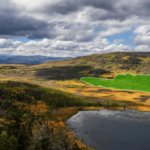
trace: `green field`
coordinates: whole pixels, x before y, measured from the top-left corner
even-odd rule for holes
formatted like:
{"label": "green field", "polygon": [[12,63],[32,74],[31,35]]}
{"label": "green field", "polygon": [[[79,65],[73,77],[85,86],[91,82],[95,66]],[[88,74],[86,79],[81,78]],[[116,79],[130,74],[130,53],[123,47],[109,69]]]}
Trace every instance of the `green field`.
{"label": "green field", "polygon": [[94,86],[99,86],[113,88],[117,89],[130,90],[134,90],[141,91],[150,92],[150,75],[136,75],[134,76],[130,74],[119,74],[113,79],[104,79],[100,78],[86,77],[82,77],[81,80],[82,81],[86,83],[90,84]]}

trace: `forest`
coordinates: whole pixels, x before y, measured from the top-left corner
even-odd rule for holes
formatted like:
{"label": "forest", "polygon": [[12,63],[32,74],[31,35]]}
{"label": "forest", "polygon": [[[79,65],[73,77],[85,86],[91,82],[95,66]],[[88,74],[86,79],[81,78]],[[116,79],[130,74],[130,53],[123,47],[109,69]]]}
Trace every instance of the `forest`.
{"label": "forest", "polygon": [[79,106],[77,107],[90,106],[98,106],[101,104],[98,102],[94,102],[87,99],[76,96],[71,94],[48,88],[44,88],[30,83],[14,82],[9,81],[9,82],[0,82],[0,149],[3,150],[92,150],[85,145],[82,141],[78,140],[76,136],[72,134],[71,130],[67,127],[63,121],[59,121],[54,119],[56,117],[51,115],[52,111],[61,108],[74,107]]}

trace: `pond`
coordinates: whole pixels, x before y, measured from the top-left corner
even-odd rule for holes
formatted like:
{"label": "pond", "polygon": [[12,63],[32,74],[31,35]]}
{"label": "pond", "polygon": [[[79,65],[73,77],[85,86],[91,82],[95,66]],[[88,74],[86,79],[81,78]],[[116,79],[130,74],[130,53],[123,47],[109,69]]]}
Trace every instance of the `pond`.
{"label": "pond", "polygon": [[140,112],[133,110],[129,110],[125,109],[127,110],[119,110],[115,111],[111,110],[86,111],[81,111],[79,112],[68,120],[67,119],[67,124],[77,136],[80,140],[83,139],[85,144],[92,148],[96,150],[150,150],[150,112]]}

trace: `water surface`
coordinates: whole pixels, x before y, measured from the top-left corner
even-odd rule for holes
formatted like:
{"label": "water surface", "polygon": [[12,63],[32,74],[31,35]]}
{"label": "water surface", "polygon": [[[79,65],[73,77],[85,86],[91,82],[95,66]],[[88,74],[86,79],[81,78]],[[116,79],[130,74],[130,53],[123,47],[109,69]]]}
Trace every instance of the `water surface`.
{"label": "water surface", "polygon": [[140,112],[133,110],[116,111],[110,110],[101,110],[97,111],[81,111],[77,114],[72,117],[66,122],[68,126],[72,128],[74,133],[80,138],[78,139],[84,139],[84,144],[88,145],[96,150],[150,150],[150,112]]}

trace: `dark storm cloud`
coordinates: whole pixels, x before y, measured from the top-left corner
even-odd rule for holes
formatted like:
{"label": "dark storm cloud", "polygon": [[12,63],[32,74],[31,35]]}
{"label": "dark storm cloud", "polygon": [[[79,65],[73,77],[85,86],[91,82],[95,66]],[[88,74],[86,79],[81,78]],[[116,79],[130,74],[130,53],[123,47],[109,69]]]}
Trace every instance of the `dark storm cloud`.
{"label": "dark storm cloud", "polygon": [[115,10],[114,4],[115,5],[117,1],[118,0],[106,0],[108,1],[100,0],[82,0],[81,3],[83,6],[93,6],[95,8],[99,8],[104,9],[110,11],[110,10],[113,11]]}
{"label": "dark storm cloud", "polygon": [[44,13],[53,13],[53,12],[64,15],[74,12],[75,12],[82,9],[83,8],[89,6],[91,6],[95,8],[99,8],[110,11],[115,11],[115,6],[114,6],[117,1],[118,0],[112,0],[114,1],[110,0],[105,1],[103,0],[66,0],[64,1],[60,1],[60,2],[53,5],[46,6],[42,9]]}
{"label": "dark storm cloud", "polygon": [[46,22],[29,17],[23,16],[25,17],[19,17],[19,16],[12,13],[10,14],[8,14],[0,15],[0,35],[3,36],[7,35],[14,36],[25,36],[31,39],[37,38],[35,39],[44,38],[51,38],[54,36],[46,31],[53,27],[49,24],[46,23]]}
{"label": "dark storm cloud", "polygon": [[64,15],[68,14],[72,12],[74,12],[80,9],[81,8],[79,4],[78,6],[78,2],[77,4],[76,2],[71,0],[69,1],[65,0],[67,1],[62,1],[59,3],[54,5],[46,6],[47,7],[43,8],[43,12],[46,13],[53,13],[53,12]]}
{"label": "dark storm cloud", "polygon": [[143,17],[149,17],[150,15],[150,1],[148,0],[142,0],[144,1],[140,1],[136,7],[135,6],[134,10],[131,11],[132,13],[138,16]]}
{"label": "dark storm cloud", "polygon": [[64,0],[66,1],[61,1],[58,3],[51,5],[46,5],[46,6],[42,8],[43,13],[49,13],[47,14],[56,13],[64,15],[68,15],[67,14],[79,11],[84,8],[90,6],[94,8],[89,14],[89,16],[91,19],[92,20],[101,20],[116,19],[121,20],[121,21],[126,19],[133,15],[141,17],[149,17],[150,13],[149,9],[150,7],[150,1],[148,0],[141,1],[139,0],[134,0],[133,2],[128,0],[122,3],[122,1],[120,0]]}
{"label": "dark storm cloud", "polygon": [[2,2],[0,8],[0,35],[1,37],[5,37],[10,36],[10,37],[17,36],[24,36],[30,39],[34,39],[49,38],[54,38],[55,34],[54,36],[53,33],[49,32],[46,31],[51,30],[53,30],[52,29],[54,25],[52,24],[48,24],[47,22],[40,20],[34,18],[29,16],[24,16],[26,15],[21,16],[19,15],[23,10],[19,8],[13,3],[9,0],[2,0]]}
{"label": "dark storm cloud", "polygon": [[[76,38],[76,32],[78,35],[83,34],[86,28],[80,27],[83,33],[79,32],[79,33],[72,28],[73,24],[70,23],[77,18],[71,18],[69,24],[69,18],[67,15],[85,10],[86,7],[90,7],[91,9],[85,11],[85,15],[89,20],[89,25],[93,21],[117,20],[122,21],[132,16],[136,16],[144,18],[150,17],[150,13],[149,9],[150,5],[150,0],[134,0],[134,2],[127,0],[128,1],[114,0],[63,0],[57,1],[53,4],[43,3],[40,8],[36,8],[29,12],[33,15],[29,16],[28,10],[23,7],[18,7],[13,1],[9,0],[1,0],[0,7],[0,37],[24,36],[30,39],[36,39],[47,38],[52,39],[57,37],[62,34],[64,40],[67,39],[77,41],[84,41],[86,42],[92,40],[94,35],[90,35],[91,33],[87,36],[87,34],[85,37],[81,35],[80,37]],[[57,19],[53,22],[50,20],[46,20],[45,18],[41,20],[40,19],[36,19],[32,13],[39,15],[41,14],[47,16],[51,19],[51,16],[53,19],[53,15],[63,15],[68,17],[68,22],[61,22],[60,18],[62,19],[61,17]],[[72,30],[72,35],[68,35],[63,32],[56,31],[56,26],[59,28],[63,27],[64,30]],[[77,22],[76,25],[80,26]],[[77,27],[75,30],[78,30]],[[23,13],[23,15],[19,15]]]}
{"label": "dark storm cloud", "polygon": [[104,12],[106,13],[102,15],[98,14],[101,12],[97,11],[93,11],[95,12],[90,13],[90,15],[89,15],[91,20],[97,21],[98,20],[104,21],[105,20],[112,20],[116,19],[122,21],[124,20],[129,16],[125,13],[120,14],[119,12],[110,12],[112,13],[108,12]]}
{"label": "dark storm cloud", "polygon": [[150,15],[150,10],[149,12],[150,6],[150,1],[148,0],[144,0],[142,1],[138,0],[130,1],[126,1],[123,3],[121,3],[121,0],[113,1],[113,0],[111,1],[107,1],[111,7],[109,7],[113,9],[107,9],[103,7],[96,7],[102,9],[105,11],[99,10],[92,10],[94,11],[90,12],[90,16],[91,20],[95,20],[93,21],[100,20],[112,20],[116,19],[122,21],[133,16],[136,16],[143,19],[145,18],[145,19],[149,17]]}

